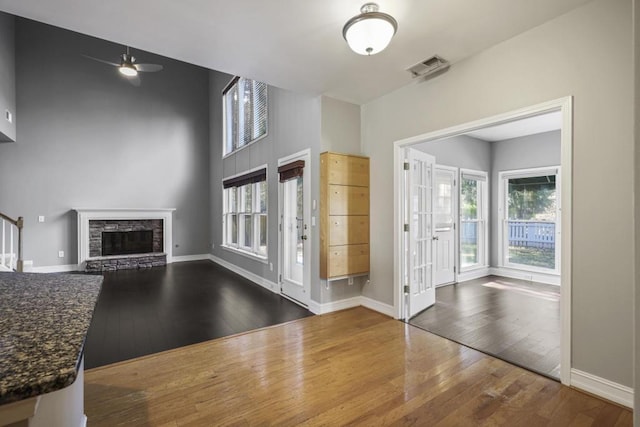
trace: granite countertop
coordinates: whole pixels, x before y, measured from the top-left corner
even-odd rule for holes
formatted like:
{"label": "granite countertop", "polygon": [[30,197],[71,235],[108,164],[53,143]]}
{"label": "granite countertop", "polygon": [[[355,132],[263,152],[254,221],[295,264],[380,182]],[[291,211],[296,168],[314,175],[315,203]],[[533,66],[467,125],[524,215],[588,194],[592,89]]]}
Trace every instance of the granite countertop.
{"label": "granite countertop", "polygon": [[82,357],[84,343],[103,280],[102,276],[71,274],[0,273],[0,405],[55,391],[67,387],[75,381]]}

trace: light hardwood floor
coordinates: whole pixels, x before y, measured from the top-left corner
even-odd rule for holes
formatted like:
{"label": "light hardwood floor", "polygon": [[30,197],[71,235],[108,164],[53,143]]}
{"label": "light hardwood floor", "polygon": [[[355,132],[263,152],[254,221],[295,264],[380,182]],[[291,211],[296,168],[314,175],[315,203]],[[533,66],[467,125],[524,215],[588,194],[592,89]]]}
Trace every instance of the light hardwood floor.
{"label": "light hardwood floor", "polygon": [[551,380],[427,332],[363,308],[358,308],[325,315],[311,317],[239,335],[219,339],[90,370],[85,373],[85,409],[90,426],[147,425],[167,426],[262,425],[419,425],[468,426],[485,425],[528,426],[550,425],[563,426],[631,426],[633,417],[630,411],[563,386]]}

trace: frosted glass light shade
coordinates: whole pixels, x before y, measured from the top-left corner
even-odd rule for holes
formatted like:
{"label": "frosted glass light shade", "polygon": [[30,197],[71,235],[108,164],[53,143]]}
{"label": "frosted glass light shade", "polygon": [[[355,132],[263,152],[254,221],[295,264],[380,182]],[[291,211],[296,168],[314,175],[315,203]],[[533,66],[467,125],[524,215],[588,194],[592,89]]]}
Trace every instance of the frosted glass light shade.
{"label": "frosted glass light shade", "polygon": [[343,29],[343,36],[352,50],[357,53],[363,55],[372,55],[378,53],[386,48],[397,30],[397,23],[394,18],[389,15],[377,11],[379,7],[373,3],[367,3],[361,9],[362,13],[350,19],[345,25]]}
{"label": "frosted glass light shade", "polygon": [[136,69],[133,65],[123,65],[118,68],[120,72],[121,73],[126,76],[131,77],[136,76],[138,73]]}

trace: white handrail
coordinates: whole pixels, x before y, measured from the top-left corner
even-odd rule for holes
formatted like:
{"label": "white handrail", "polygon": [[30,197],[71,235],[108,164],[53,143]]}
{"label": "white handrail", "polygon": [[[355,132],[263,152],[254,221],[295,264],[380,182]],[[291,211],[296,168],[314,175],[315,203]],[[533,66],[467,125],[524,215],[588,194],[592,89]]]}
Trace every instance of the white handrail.
{"label": "white handrail", "polygon": [[[24,222],[22,216],[15,220],[1,213],[0,212],[1,232],[1,242],[0,265],[0,269],[4,268],[9,270],[21,272],[23,271],[22,245],[22,230]],[[9,247],[9,252],[7,252],[7,242]],[[15,236],[17,230],[17,243]]]}

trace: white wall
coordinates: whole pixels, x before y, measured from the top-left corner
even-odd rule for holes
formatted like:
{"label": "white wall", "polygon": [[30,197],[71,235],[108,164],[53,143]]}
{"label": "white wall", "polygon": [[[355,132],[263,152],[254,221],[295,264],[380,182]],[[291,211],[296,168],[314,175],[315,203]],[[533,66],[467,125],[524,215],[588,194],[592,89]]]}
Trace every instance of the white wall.
{"label": "white wall", "polygon": [[631,0],[597,0],[452,66],[448,72],[430,81],[412,84],[362,106],[362,149],[376,167],[371,179],[371,266],[371,283],[362,288],[364,295],[389,304],[393,303],[393,205],[393,141],[487,117],[570,95],[574,96],[573,147],[573,299],[572,303],[573,367],[627,386],[632,386],[633,322],[633,174],[632,59]]}

